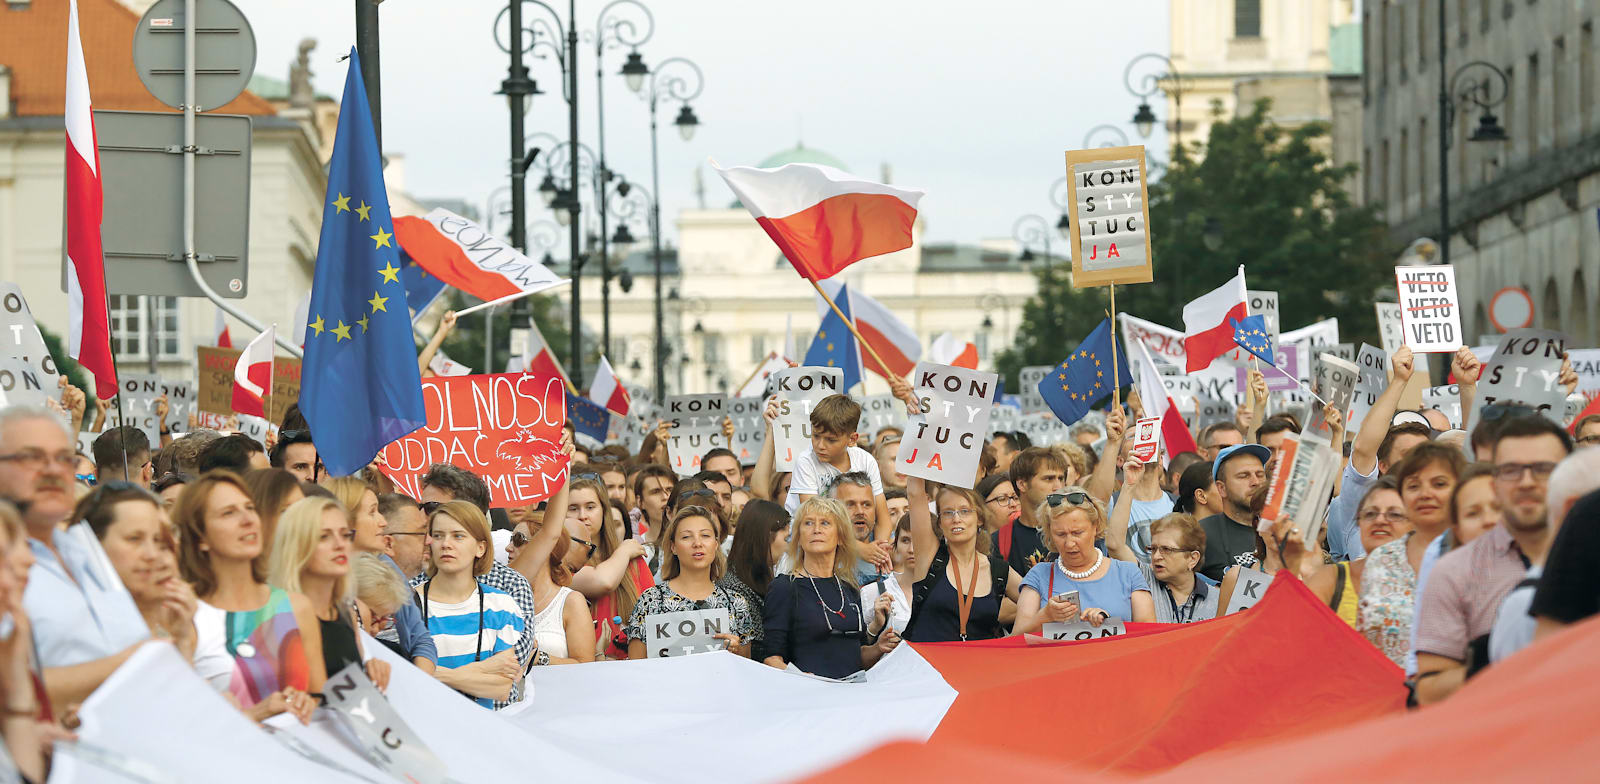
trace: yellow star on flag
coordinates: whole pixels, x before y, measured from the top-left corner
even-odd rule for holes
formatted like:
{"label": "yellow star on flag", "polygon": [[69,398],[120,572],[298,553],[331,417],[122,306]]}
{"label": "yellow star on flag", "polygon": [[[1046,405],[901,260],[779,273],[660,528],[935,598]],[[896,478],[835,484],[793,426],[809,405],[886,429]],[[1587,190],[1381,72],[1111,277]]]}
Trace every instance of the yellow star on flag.
{"label": "yellow star on flag", "polygon": [[338,197],[332,203],[336,208],[336,214],[340,212],[350,211],[348,204],[351,197],[339,193]]}
{"label": "yellow star on flag", "polygon": [[827,366],[832,367],[834,366],[834,360],[830,359],[827,362]]}
{"label": "yellow star on flag", "polygon": [[356,208],[354,211],[358,214],[361,221],[365,221],[369,220],[369,215],[371,207],[363,201],[360,207]]}
{"label": "yellow star on flag", "polygon": [[826,345],[826,350],[830,352],[834,350],[834,345],[833,343],[829,343],[827,344]]}
{"label": "yellow star on flag", "polygon": [[374,313],[381,311],[386,312],[386,303],[388,298],[379,296],[376,291],[373,298],[367,301],[372,307]]}
{"label": "yellow star on flag", "polygon": [[336,343],[343,340],[351,339],[350,330],[350,326],[346,324],[341,320],[336,327],[331,330],[336,336]]}
{"label": "yellow star on flag", "polygon": [[398,274],[400,270],[393,265],[391,261],[386,263],[386,267],[378,271],[383,277],[385,283],[390,282],[398,283]]}
{"label": "yellow star on flag", "polygon": [[319,336],[325,331],[325,323],[323,318],[319,315],[316,320],[308,324],[309,328],[315,331],[316,335]]}
{"label": "yellow star on flag", "polygon": [[361,319],[358,319],[356,323],[361,326],[363,334],[368,330],[369,321],[369,317],[364,315]]}
{"label": "yellow star on flag", "polygon": [[375,249],[383,247],[393,247],[389,241],[393,235],[387,232],[380,226],[380,231],[376,234],[369,236],[376,242]]}

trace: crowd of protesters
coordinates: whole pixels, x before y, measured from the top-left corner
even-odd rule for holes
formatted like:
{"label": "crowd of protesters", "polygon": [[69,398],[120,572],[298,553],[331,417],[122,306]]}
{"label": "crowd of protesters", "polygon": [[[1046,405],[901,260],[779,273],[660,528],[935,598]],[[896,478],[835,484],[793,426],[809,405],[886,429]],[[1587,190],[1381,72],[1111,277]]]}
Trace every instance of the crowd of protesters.
{"label": "crowd of protesters", "polygon": [[[1407,675],[1417,704],[1443,701],[1480,670],[1599,609],[1600,448],[1600,416],[1567,425],[1513,404],[1486,407],[1470,435],[1438,412],[1399,409],[1415,360],[1404,347],[1391,358],[1392,380],[1348,438],[1339,411],[1317,412],[1344,456],[1321,534],[1309,542],[1289,521],[1261,520],[1262,504],[1285,438],[1302,430],[1295,413],[1270,411],[1259,373],[1236,419],[1199,430],[1199,449],[1147,462],[1131,457],[1125,424],[1143,413],[1136,396],[1057,445],[1033,446],[1022,432],[995,433],[970,488],[903,476],[893,467],[901,428],[863,434],[860,403],[838,394],[810,408],[811,446],[787,473],[774,471],[773,406],[768,405],[764,450],[746,463],[720,447],[700,456],[695,475],[680,477],[667,466],[664,424],[637,455],[614,443],[580,453],[569,425],[561,449],[573,458],[568,481],[545,502],[525,508],[493,509],[485,480],[455,465],[432,465],[412,499],[373,468],[352,477],[325,476],[304,419],[291,407],[270,449],[243,435],[200,429],[153,445],[137,427],[104,427],[88,455],[77,452],[71,430],[83,417],[83,394],[67,385],[57,407],[0,409],[0,682],[5,750],[26,781],[45,780],[50,742],[70,735],[76,708],[148,639],[167,639],[208,683],[256,722],[284,713],[308,723],[327,679],[350,667],[387,689],[392,670],[366,649],[377,644],[489,710],[521,700],[531,668],[644,657],[651,617],[686,610],[726,610],[729,620],[717,646],[774,667],[843,680],[871,667],[903,640],[937,643],[1042,633],[1047,624],[1194,623],[1222,614],[1244,570],[1293,575]],[[1469,412],[1479,360],[1462,349],[1452,365]],[[910,386],[894,379],[892,391],[914,409]]]}

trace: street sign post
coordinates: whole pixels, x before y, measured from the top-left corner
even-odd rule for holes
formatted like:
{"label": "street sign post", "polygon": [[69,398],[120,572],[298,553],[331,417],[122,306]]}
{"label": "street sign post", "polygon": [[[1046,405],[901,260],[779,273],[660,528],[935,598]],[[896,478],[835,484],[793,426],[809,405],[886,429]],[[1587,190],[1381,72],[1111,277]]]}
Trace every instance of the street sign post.
{"label": "street sign post", "polygon": [[[236,98],[245,88],[255,68],[256,44],[252,30],[243,14],[227,0],[198,0],[195,4],[195,63],[194,110],[201,112],[219,108]],[[186,13],[184,0],[160,0],[147,10],[135,31],[132,52],[135,68],[146,89],[161,102],[181,111],[184,107],[185,41]]]}

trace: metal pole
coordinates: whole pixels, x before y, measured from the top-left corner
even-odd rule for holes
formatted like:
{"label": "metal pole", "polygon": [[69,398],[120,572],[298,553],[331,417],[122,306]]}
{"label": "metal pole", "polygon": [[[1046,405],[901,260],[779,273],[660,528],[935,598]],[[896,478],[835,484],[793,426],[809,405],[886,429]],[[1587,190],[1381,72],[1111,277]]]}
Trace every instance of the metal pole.
{"label": "metal pole", "polygon": [[362,76],[370,107],[374,131],[380,155],[382,150],[380,60],[379,33],[379,13],[378,4],[382,0],[355,0],[356,44],[361,66]]}
{"label": "metal pole", "polygon": [[576,29],[575,0],[569,0],[566,51],[568,62],[565,74],[568,86],[569,118],[569,143],[571,147],[570,175],[571,199],[569,205],[569,249],[572,261],[571,316],[571,352],[569,367],[573,384],[581,388],[583,383],[583,367],[581,325],[581,269],[582,265],[581,246],[580,200],[578,196],[579,172],[578,74],[577,67],[578,37]]}
{"label": "metal pole", "polygon": [[604,135],[603,71],[602,56],[605,42],[604,29],[597,30],[596,57],[596,95],[599,171],[596,176],[596,198],[595,207],[598,213],[600,230],[600,250],[602,309],[603,318],[602,337],[602,354],[608,354],[611,350],[611,309],[609,297],[609,288],[612,276],[610,267],[607,198],[607,189],[611,173],[606,164]]}
{"label": "metal pole", "polygon": [[1450,240],[1448,170],[1448,146],[1450,138],[1451,116],[1446,57],[1445,4],[1442,0],[1438,4],[1439,9],[1438,28],[1439,62],[1439,81],[1440,85],[1439,102],[1440,114],[1438,122],[1439,141],[1440,231],[1438,242],[1440,250],[1440,260],[1442,264],[1450,264]]}
{"label": "metal pole", "polygon": [[654,335],[655,339],[654,370],[655,400],[665,401],[664,325],[663,312],[663,268],[660,225],[660,206],[659,169],[657,135],[657,106],[655,90],[653,85],[649,101],[652,175],[651,212],[652,260],[655,280],[654,295]]}
{"label": "metal pole", "polygon": [[147,367],[150,374],[158,373],[157,354],[159,347],[159,341],[157,335],[158,320],[155,312],[157,298],[147,294],[143,297],[146,313],[146,329]]}

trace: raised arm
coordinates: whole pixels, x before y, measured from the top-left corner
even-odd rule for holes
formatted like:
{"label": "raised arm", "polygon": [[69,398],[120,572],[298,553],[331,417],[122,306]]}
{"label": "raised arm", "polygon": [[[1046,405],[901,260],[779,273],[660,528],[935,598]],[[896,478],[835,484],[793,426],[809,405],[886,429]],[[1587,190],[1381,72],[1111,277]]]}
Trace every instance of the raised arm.
{"label": "raised arm", "polygon": [[591,600],[597,600],[616,590],[633,560],[644,555],[643,545],[632,539],[622,541],[612,556],[598,565],[586,565],[573,575],[571,587]]}
{"label": "raised arm", "polygon": [[[762,450],[751,476],[751,491],[761,498],[771,499],[775,475],[775,448],[772,428],[777,415],[777,399],[775,397],[768,400],[763,412],[763,417],[765,424],[765,433]],[[777,503],[782,503],[782,499],[778,499]]]}
{"label": "raised arm", "polygon": [[[452,310],[445,313],[441,319],[432,337],[418,355],[419,373],[427,374],[431,361],[445,340],[456,324],[457,314]],[[485,367],[484,372],[488,373],[495,372],[491,369]]]}
{"label": "raised arm", "polygon": [[1459,398],[1462,421],[1455,424],[1464,429],[1466,419],[1475,401],[1478,378],[1482,368],[1481,362],[1470,348],[1462,345],[1452,359],[1451,371],[1458,387]]}
{"label": "raised arm", "polygon": [[[548,571],[550,556],[561,536],[567,535],[564,523],[567,511],[570,482],[570,473],[547,500],[544,522],[531,536],[528,542],[509,565],[515,570],[532,582],[539,573]],[[568,431],[564,427],[561,431],[559,452],[570,460],[574,448]]]}
{"label": "raised arm", "polygon": [[927,576],[933,559],[939,545],[939,540],[934,528],[929,507],[925,479],[908,475],[906,487],[913,540],[913,568],[914,582],[922,580]]}
{"label": "raised arm", "polygon": [[1107,551],[1113,558],[1124,561],[1137,562],[1136,554],[1127,545],[1127,536],[1135,487],[1146,471],[1146,465],[1136,458],[1130,458],[1123,466],[1123,484],[1108,522],[1106,537]]}
{"label": "raised arm", "polygon": [[1107,412],[1106,425],[1107,439],[1095,468],[1084,487],[1090,495],[1109,503],[1115,483],[1115,474],[1125,430],[1125,418],[1119,406],[1114,406]]}
{"label": "raised arm", "polygon": [[1401,346],[1391,358],[1392,376],[1388,386],[1378,398],[1368,412],[1353,442],[1350,463],[1351,467],[1363,475],[1371,474],[1376,467],[1377,451],[1387,432],[1401,396],[1413,372],[1413,353],[1409,347]]}

